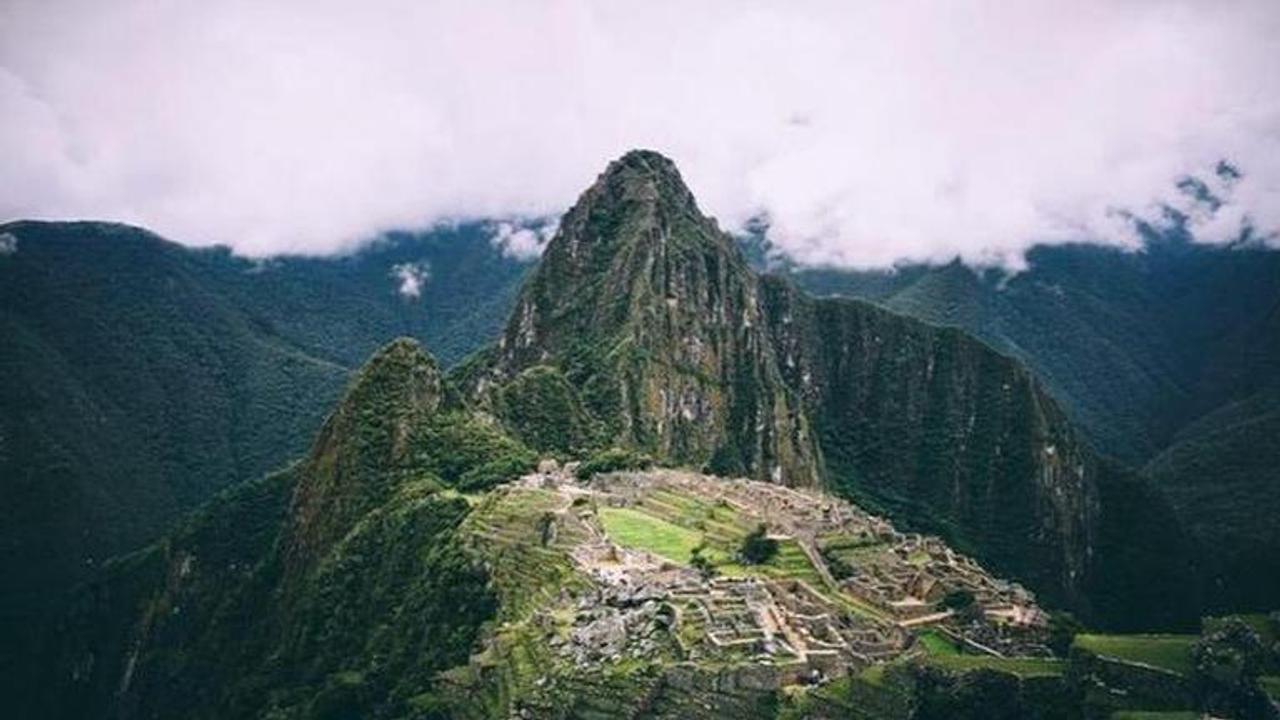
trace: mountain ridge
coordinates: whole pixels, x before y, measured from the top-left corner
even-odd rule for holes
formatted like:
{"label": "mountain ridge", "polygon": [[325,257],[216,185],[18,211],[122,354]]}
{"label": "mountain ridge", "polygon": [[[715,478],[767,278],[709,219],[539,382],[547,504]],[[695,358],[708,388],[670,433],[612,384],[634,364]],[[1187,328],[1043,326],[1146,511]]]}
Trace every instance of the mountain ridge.
{"label": "mountain ridge", "polygon": [[[1271,504],[1280,445],[1253,430],[1275,415],[1277,371],[1280,367],[1280,310],[1280,252],[1250,241],[1219,247],[1193,243],[1184,227],[1162,232],[1144,226],[1146,242],[1138,252],[1080,244],[1032,249],[1026,270],[1013,274],[964,266],[903,266],[889,273],[779,267],[795,283],[815,293],[860,298],[927,321],[962,328],[1030,366],[1096,448],[1134,469],[1174,506],[1178,519],[1193,535],[1200,590],[1207,607],[1220,611],[1269,608],[1280,588],[1271,578],[1280,577],[1280,542],[1274,536]],[[749,245],[761,259],[770,253],[758,236]]]}
{"label": "mountain ridge", "polygon": [[[865,305],[809,299],[784,280],[757,278],[734,241],[701,214],[671,161],[649,151],[633,151],[611,164],[571,210],[523,289],[503,337],[457,374],[459,387],[501,418],[503,406],[492,399],[518,374],[540,366],[565,377],[570,406],[577,400],[603,430],[595,443],[627,446],[666,462],[787,484],[829,486],[909,523],[917,522],[993,562],[998,570],[1027,579],[1039,593],[1086,613],[1096,604],[1121,624],[1135,622],[1122,598],[1088,599],[1100,589],[1089,577],[1100,572],[1096,541],[1103,533],[1100,483],[1132,484],[1143,502],[1161,504],[1161,498],[1100,464],[1049,396],[1017,361],[954,329],[937,328]],[[1134,538],[1134,553],[1144,558],[1158,551],[1152,537]],[[1181,549],[1175,527],[1157,544]],[[516,436],[531,436],[509,417],[505,424]],[[1175,608],[1165,618],[1175,623],[1187,608]],[[1173,578],[1162,577],[1150,586],[1166,589]]]}
{"label": "mountain ridge", "polygon": [[[757,657],[825,658],[838,637],[874,652],[905,653],[908,663],[844,678],[900,715],[916,699],[967,692],[934,688],[929,643],[1008,643],[1019,657],[979,657],[978,675],[945,676],[941,684],[1015,674],[1017,707],[1036,706],[1031,676],[1051,685],[1048,707],[1077,708],[1078,679],[1045,649],[1050,627],[1031,595],[955,554],[970,551],[991,569],[1027,582],[1049,606],[1076,608],[1091,621],[1108,627],[1189,628],[1198,598],[1178,585],[1189,570],[1178,522],[1148,484],[1096,455],[1028,368],[957,328],[928,324],[862,301],[811,297],[786,278],[755,276],[733,241],[703,215],[669,160],[641,151],[612,164],[568,214],[542,265],[528,277],[499,341],[447,372],[412,338],[387,343],[356,373],[302,460],[280,472],[226,491],[156,544],[113,561],[82,593],[55,636],[45,702],[55,716],[263,716],[322,720],[355,716],[427,719],[552,711],[589,716],[629,709],[644,717],[686,717],[714,697],[732,717],[785,717],[795,670]],[[818,622],[805,633],[765,630],[723,643],[766,600],[790,622]],[[618,447],[685,470],[589,477]],[[821,486],[904,521],[907,530],[935,529],[953,544],[914,535],[821,494],[777,486]],[[776,542],[777,562],[754,568],[740,548],[751,537]],[[951,619],[950,632],[915,638],[906,628]],[[634,574],[667,582],[665,595],[631,581]],[[690,469],[752,477],[752,481],[695,477]],[[1028,638],[1006,636],[1007,624],[1026,625]],[[974,704],[990,703],[1001,692],[979,689]],[[551,462],[547,457],[588,461],[574,470]],[[1092,662],[1072,649],[1071,667]]]}
{"label": "mountain ridge", "polygon": [[[0,225],[0,232],[13,239],[0,258],[0,479],[0,572],[9,580],[0,599],[0,676],[21,687],[38,629],[63,609],[73,586],[94,576],[109,557],[141,548],[222,489],[278,469],[304,453],[355,369],[388,340],[407,333],[425,341],[449,362],[455,362],[498,329],[527,265],[509,258],[491,242],[491,228],[476,223],[419,234],[394,233],[360,252],[343,258],[279,258],[251,262],[223,248],[192,249],[120,223],[20,221]],[[417,297],[403,296],[395,269],[408,264],[425,274]]]}

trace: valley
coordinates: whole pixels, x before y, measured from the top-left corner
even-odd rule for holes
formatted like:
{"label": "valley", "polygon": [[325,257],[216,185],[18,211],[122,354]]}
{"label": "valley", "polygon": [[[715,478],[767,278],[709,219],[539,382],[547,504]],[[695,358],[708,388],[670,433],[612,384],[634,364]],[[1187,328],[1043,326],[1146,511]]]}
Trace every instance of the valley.
{"label": "valley", "polygon": [[1280,720],[1280,72],[1280,0],[996,3],[564,1],[404,2],[0,0],[0,720]]}
{"label": "valley", "polygon": [[[32,646],[40,681],[22,702],[43,718],[260,717],[304,720],[490,718],[706,718],[763,719],[1108,718],[1117,713],[1222,709],[1272,713],[1278,653],[1273,615],[1201,619],[1188,540],[1167,501],[1146,479],[1099,455],[1028,368],[956,328],[931,325],[858,300],[810,297],[784,277],[755,275],[737,244],[700,210],[671,160],[651,151],[633,151],[610,164],[565,216],[539,264],[528,273],[498,340],[446,369],[412,337],[393,340],[356,372],[302,459],[257,480],[232,484],[154,543],[103,562]],[[303,323],[289,342],[310,343]]]}

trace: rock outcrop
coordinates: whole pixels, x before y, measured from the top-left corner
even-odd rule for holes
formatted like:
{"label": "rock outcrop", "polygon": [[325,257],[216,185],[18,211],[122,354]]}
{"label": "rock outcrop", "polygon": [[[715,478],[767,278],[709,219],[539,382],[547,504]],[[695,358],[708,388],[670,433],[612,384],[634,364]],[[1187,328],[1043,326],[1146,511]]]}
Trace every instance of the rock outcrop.
{"label": "rock outcrop", "polygon": [[[652,151],[632,151],[611,164],[568,213],[524,289],[500,341],[458,373],[459,385],[529,443],[552,452],[538,436],[567,437],[589,426],[586,444],[623,446],[648,452],[663,462],[796,486],[825,486],[892,514],[902,522],[942,534],[1057,600],[1083,607],[1082,582],[1089,569],[1099,511],[1093,454],[1078,438],[1054,402],[1020,364],[957,330],[939,328],[861,303],[811,299],[781,279],[755,276],[732,239],[703,214],[671,161]],[[530,372],[538,374],[546,396],[584,416],[530,422],[527,413],[517,416],[503,397],[528,394]],[[547,422],[564,424],[548,434]]]}
{"label": "rock outcrop", "polygon": [[[615,161],[565,215],[540,264],[526,284],[504,333],[482,368],[468,368],[466,383],[480,399],[532,367],[548,366],[563,374],[596,424],[600,442],[638,448],[670,461],[794,485],[817,485],[823,477],[814,439],[796,396],[783,383],[770,346],[758,285],[732,239],[701,213],[671,160],[656,153],[636,150]],[[525,438],[536,434],[535,430],[516,421],[513,428]]]}

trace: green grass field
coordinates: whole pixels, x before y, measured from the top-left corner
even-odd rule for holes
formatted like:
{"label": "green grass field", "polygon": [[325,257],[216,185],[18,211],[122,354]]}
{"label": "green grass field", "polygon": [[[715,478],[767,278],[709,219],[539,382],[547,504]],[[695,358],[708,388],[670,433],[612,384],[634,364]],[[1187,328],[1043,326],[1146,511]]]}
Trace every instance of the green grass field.
{"label": "green grass field", "polygon": [[959,654],[959,650],[951,640],[941,633],[935,630],[926,630],[919,634],[918,639],[930,655],[954,655]]}
{"label": "green grass field", "polygon": [[1190,675],[1194,669],[1190,650],[1197,638],[1192,635],[1095,635],[1085,634],[1076,636],[1073,646],[1095,654],[1157,667],[1182,675]]}
{"label": "green grass field", "polygon": [[1065,660],[1046,658],[1004,658],[981,655],[940,654],[927,656],[924,662],[935,667],[961,672],[980,669],[1008,673],[1022,678],[1059,676],[1065,672],[1068,664]]}
{"label": "green grass field", "polygon": [[633,509],[625,508],[602,508],[598,514],[606,531],[615,542],[629,548],[646,551],[678,563],[687,564],[690,560],[693,549],[702,543],[702,534]]}
{"label": "green grass field", "polygon": [[736,557],[738,545],[749,530],[732,508],[720,507],[665,491],[644,499],[637,508],[600,508],[599,518],[609,536],[622,547],[649,552],[676,563],[689,564],[693,548],[701,544],[705,547],[703,554],[723,577],[748,577],[789,578],[801,580],[832,602],[855,614],[884,620],[884,612],[828,586],[795,539],[780,540],[777,556],[762,565],[742,565]]}

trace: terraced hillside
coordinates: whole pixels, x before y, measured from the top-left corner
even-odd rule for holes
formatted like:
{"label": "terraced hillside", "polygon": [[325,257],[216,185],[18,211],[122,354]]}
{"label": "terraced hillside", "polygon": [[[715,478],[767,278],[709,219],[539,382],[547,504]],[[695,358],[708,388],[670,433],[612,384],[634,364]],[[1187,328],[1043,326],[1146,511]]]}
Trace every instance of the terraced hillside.
{"label": "terraced hillside", "polygon": [[505,430],[539,452],[568,459],[616,445],[666,464],[795,487],[823,488],[893,518],[898,525],[942,537],[1005,575],[1017,578],[1049,601],[1113,628],[1191,625],[1196,618],[1194,598],[1184,591],[1187,559],[1179,526],[1164,501],[1142,482],[1097,457],[1032,375],[1017,362],[956,329],[935,327],[864,303],[808,297],[784,279],[755,276],[735,242],[701,211],[672,160],[652,151],[634,150],[611,163],[570,209],[525,284],[501,337],[450,375],[471,403],[499,420]]}
{"label": "terraced hillside", "polygon": [[[1275,692],[1280,616],[1249,616],[1244,626],[1259,645],[1255,668],[1216,695],[1205,690],[1214,657],[1241,626],[1238,617],[1206,621],[1204,635],[1077,635],[1066,655],[1055,656],[1046,645],[1056,631],[1028,591],[997,578],[935,538],[896,531],[890,523],[824,493],[669,469],[611,472],[578,480],[576,468],[545,460],[538,471],[485,496],[462,527],[463,540],[489,572],[501,606],[498,621],[467,664],[444,673],[453,717],[666,718],[933,720],[964,718],[1176,718],[1213,710],[1225,717],[1276,717]],[[777,549],[767,560],[753,564],[743,559],[744,542],[761,528]]]}
{"label": "terraced hillside", "polygon": [[605,470],[644,463],[622,452],[564,464],[542,459],[471,407],[416,343],[402,339],[382,349],[360,373],[304,460],[277,474],[222,494],[163,541],[109,563],[62,623],[61,642],[33,661],[41,695],[17,716],[60,718],[268,718],[275,720],[502,718],[774,719],[1095,718],[1119,711],[1211,710],[1225,717],[1267,717],[1280,668],[1280,615],[1213,621],[1200,637],[1079,636],[1066,658],[1050,653],[1064,638],[1028,590],[998,578],[936,537],[898,531],[890,522],[822,491],[671,469]]}
{"label": "terraced hillside", "polygon": [[[552,462],[515,484],[498,490],[479,502],[461,529],[467,544],[488,568],[502,609],[493,635],[467,666],[446,672],[458,716],[480,718],[527,712],[533,717],[773,717],[780,712],[812,713],[817,706],[841,701],[805,691],[838,679],[843,688],[865,672],[883,674],[885,663],[910,663],[929,654],[922,637],[928,634],[999,665],[1009,654],[1054,666],[1045,645],[1046,617],[1026,590],[995,578],[936,539],[896,532],[889,523],[822,493],[670,470],[608,473],[580,482]],[[835,576],[825,555],[836,545],[863,553],[865,574]],[[742,556],[744,541],[761,527],[777,549],[767,560],[752,564]],[[957,595],[971,603],[960,610],[947,605]]]}

